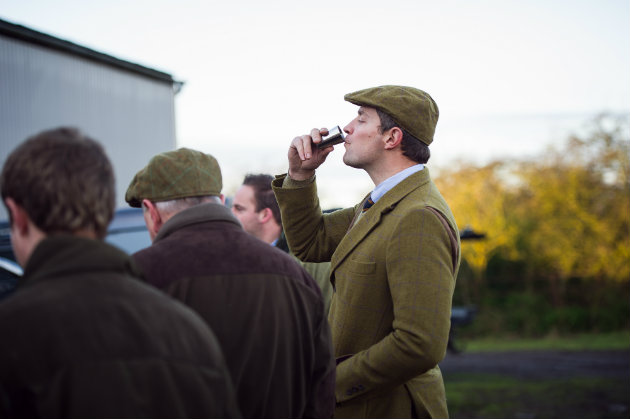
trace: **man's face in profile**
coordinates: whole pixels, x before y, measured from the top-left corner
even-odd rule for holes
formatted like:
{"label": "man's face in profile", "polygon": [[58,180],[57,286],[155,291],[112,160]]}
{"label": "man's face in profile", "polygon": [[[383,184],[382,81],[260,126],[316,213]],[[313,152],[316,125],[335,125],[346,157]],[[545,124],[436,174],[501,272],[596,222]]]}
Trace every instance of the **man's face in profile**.
{"label": "man's face in profile", "polygon": [[259,235],[262,225],[262,211],[256,211],[256,206],[254,190],[250,185],[242,185],[237,191],[234,196],[231,210],[233,214],[240,222],[246,232],[260,238]]}

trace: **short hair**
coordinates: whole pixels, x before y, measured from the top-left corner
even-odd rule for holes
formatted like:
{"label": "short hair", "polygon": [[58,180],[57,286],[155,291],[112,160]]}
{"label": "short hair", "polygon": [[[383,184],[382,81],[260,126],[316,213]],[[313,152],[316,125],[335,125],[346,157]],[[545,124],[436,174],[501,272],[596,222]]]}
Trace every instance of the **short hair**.
{"label": "short hair", "polygon": [[428,146],[412,135],[398,124],[394,120],[390,115],[378,109],[375,109],[380,119],[380,132],[381,134],[394,127],[398,127],[403,133],[403,138],[401,144],[401,148],[404,155],[417,163],[426,164],[430,157],[430,150]]}
{"label": "short hair", "polygon": [[115,182],[113,168],[102,146],[75,128],[63,127],[44,131],[26,140],[9,155],[2,170],[0,190],[3,200],[10,197],[23,208],[35,225],[46,234],[65,233],[74,233],[81,230],[93,230],[99,238],[105,237],[108,226],[113,216],[115,205]]}
{"label": "short hair", "polygon": [[[221,198],[215,195],[210,195],[206,196],[198,196],[181,198],[165,201],[160,201],[154,202],[155,207],[163,214],[171,215],[200,204],[209,203],[221,203]],[[146,209],[143,203],[141,208]]]}
{"label": "short hair", "polygon": [[272,189],[271,184],[274,179],[273,176],[266,174],[247,174],[242,184],[252,187],[254,191],[254,195],[256,203],[256,212],[260,211],[266,208],[270,208],[277,223],[282,227],[281,215],[279,207],[274,193]]}

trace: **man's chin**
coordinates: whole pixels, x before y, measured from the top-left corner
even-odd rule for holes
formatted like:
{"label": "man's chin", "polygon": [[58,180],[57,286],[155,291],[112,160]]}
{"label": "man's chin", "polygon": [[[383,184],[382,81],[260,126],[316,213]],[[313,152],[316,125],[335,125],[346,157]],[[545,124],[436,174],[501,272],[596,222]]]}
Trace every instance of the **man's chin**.
{"label": "man's chin", "polygon": [[358,162],[354,161],[350,158],[347,158],[345,154],[342,160],[343,160],[344,164],[350,167],[360,169],[362,168],[360,164]]}

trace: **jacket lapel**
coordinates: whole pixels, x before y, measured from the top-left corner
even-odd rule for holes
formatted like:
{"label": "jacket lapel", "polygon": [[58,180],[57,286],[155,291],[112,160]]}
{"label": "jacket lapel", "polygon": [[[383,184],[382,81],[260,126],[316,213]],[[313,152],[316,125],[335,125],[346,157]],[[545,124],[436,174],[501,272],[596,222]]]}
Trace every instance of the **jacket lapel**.
{"label": "jacket lapel", "polygon": [[371,231],[381,222],[382,216],[392,211],[403,198],[429,181],[429,177],[428,170],[425,165],[424,169],[412,175],[405,179],[388,192],[380,199],[357,221],[357,219],[362,209],[363,205],[359,205],[353,221],[353,225],[346,234],[339,244],[331,259],[331,274],[341,264],[358,244],[362,242]]}

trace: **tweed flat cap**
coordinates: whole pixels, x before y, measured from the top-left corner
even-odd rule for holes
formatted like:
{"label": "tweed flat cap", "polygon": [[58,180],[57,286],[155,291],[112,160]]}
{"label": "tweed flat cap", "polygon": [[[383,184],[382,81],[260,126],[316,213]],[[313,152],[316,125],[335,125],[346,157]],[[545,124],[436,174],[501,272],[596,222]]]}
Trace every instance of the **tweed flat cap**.
{"label": "tweed flat cap", "polygon": [[133,207],[141,207],[142,199],[147,199],[156,202],[182,198],[199,196],[220,195],[222,187],[222,176],[217,160],[211,155],[187,148],[181,148],[177,150],[159,154],[153,157],[147,166],[136,174],[128,187],[125,197],[126,202]]}
{"label": "tweed flat cap", "polygon": [[413,87],[386,85],[361,90],[344,95],[344,100],[359,106],[366,106],[376,108],[386,113],[397,123],[412,135],[427,145],[432,142],[439,115],[438,106],[428,93]]}

